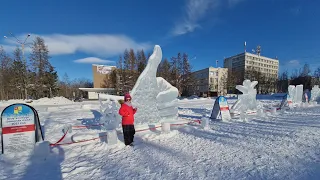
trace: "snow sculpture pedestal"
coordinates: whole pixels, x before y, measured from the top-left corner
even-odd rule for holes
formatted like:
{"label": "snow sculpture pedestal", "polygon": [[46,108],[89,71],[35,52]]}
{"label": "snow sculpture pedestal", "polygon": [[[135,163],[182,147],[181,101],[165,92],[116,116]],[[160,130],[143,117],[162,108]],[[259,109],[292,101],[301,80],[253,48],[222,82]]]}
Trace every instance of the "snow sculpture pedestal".
{"label": "snow sculpture pedestal", "polygon": [[107,131],[107,144],[110,145],[114,145],[118,143],[118,138],[116,130],[109,130],[111,131]]}
{"label": "snow sculpture pedestal", "polygon": [[132,97],[132,103],[134,107],[137,107],[137,111],[135,115],[135,124],[157,123],[175,120],[178,118],[178,107],[177,105],[178,89],[174,87],[164,79],[160,77],[156,77],[157,70],[162,58],[162,51],[160,46],[156,45],[152,54],[149,59],[146,67],[139,77],[135,85],[130,93]]}
{"label": "snow sculpture pedestal", "polygon": [[161,129],[162,133],[169,133],[170,131],[170,125],[172,124],[165,122],[163,123],[161,123]]}
{"label": "snow sculpture pedestal", "polygon": [[207,129],[209,129],[209,118],[205,117],[204,116],[201,120],[201,127],[206,130]]}

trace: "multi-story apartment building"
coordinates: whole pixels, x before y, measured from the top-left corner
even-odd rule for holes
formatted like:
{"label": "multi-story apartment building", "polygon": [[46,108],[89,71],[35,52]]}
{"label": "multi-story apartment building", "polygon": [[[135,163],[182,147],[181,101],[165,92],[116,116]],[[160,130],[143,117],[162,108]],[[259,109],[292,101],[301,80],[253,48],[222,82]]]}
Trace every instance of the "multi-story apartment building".
{"label": "multi-story apartment building", "polygon": [[195,84],[192,86],[188,88],[188,94],[191,95],[196,95],[205,97],[210,96],[214,96],[225,95],[227,92],[227,83],[228,69],[226,68],[218,68],[210,67],[200,70],[196,71],[191,74],[195,80]]}
{"label": "multi-story apartment building", "polygon": [[278,79],[279,64],[279,60],[278,59],[274,59],[262,56],[259,55],[261,54],[254,54],[246,52],[230,57],[224,59],[224,67],[229,69],[228,70],[229,75],[233,73],[237,73],[242,76],[241,79],[245,78],[246,71],[252,70],[257,71],[264,75],[266,77]]}

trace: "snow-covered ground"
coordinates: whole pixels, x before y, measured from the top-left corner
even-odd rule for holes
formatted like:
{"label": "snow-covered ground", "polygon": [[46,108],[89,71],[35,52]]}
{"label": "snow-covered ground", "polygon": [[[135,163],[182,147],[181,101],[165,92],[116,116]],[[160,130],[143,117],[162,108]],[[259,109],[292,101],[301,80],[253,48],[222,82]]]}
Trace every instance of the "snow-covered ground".
{"label": "snow-covered ground", "polygon": [[[109,146],[99,140],[61,146],[56,146],[51,149],[51,154],[45,161],[34,154],[29,156],[21,155],[0,155],[0,179],[68,179],[72,180],[77,179],[149,179],[238,179],[320,179],[320,106],[317,106],[283,112],[263,118],[252,117],[248,122],[243,122],[236,119],[230,122],[210,122],[210,130],[204,130],[198,125],[175,126],[169,134],[161,134],[160,129],[144,132],[137,132],[135,138],[136,145],[132,147],[124,147],[122,140],[123,135],[119,134],[119,143],[114,146]],[[75,103],[71,102],[56,103],[44,100],[34,104],[38,111],[46,140],[55,143],[63,134],[62,130],[65,124],[79,125],[98,124],[100,115],[98,101]],[[198,120],[204,115],[210,116],[214,99],[200,98],[179,100],[179,116],[181,120],[188,119]],[[86,129],[75,130],[65,138],[71,140],[71,135],[85,133],[95,135],[100,132],[99,127],[90,127]],[[267,99],[259,100],[265,104],[279,104],[279,101]],[[0,101],[0,107],[5,107],[8,103],[4,104]],[[236,99],[231,99],[229,103],[234,103]]]}

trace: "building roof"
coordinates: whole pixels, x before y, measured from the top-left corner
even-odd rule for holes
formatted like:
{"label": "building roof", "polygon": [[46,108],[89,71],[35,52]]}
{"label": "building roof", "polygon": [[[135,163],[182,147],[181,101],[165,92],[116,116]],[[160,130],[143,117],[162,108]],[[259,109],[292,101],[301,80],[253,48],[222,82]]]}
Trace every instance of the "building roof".
{"label": "building roof", "polygon": [[256,57],[258,57],[266,59],[275,61],[279,61],[279,60],[275,58],[271,58],[260,55],[254,54],[248,52],[245,52],[235,55],[225,58],[226,59],[224,60],[229,59],[241,56],[248,55]]}
{"label": "building roof", "polygon": [[79,90],[89,92],[111,92],[116,90],[113,88],[79,88]]}

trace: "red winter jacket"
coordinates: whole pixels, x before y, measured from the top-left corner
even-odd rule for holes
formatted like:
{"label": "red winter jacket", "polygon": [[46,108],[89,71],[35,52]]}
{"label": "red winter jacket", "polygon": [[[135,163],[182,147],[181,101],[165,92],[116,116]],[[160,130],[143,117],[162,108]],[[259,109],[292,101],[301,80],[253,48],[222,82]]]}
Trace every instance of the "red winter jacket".
{"label": "red winter jacket", "polygon": [[128,106],[128,105],[124,103],[121,106],[120,110],[119,108],[119,113],[122,117],[122,125],[133,125],[134,123],[134,115],[136,112],[136,108],[135,110],[132,106]]}

